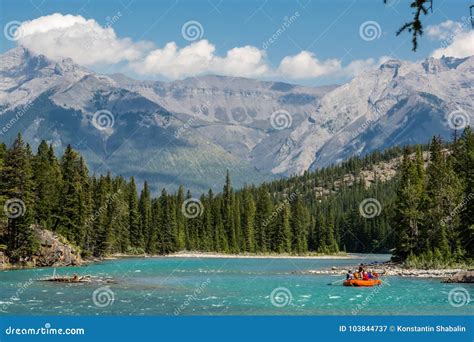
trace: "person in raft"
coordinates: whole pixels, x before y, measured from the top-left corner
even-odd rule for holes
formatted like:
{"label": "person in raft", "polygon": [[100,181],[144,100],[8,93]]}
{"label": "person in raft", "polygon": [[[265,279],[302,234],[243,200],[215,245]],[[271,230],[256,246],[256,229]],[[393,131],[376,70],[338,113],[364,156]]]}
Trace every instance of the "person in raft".
{"label": "person in raft", "polygon": [[357,271],[353,273],[349,270],[346,276],[346,280],[356,279],[359,280],[363,280],[376,279],[378,278],[378,274],[375,272],[370,272],[372,271],[365,272],[362,267],[361,265],[359,268],[359,271]]}

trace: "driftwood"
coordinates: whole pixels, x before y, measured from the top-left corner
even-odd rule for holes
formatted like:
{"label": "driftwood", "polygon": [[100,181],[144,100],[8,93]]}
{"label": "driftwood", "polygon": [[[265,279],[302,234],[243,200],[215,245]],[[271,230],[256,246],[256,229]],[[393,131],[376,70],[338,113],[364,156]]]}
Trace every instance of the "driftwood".
{"label": "driftwood", "polygon": [[64,277],[56,276],[50,277],[52,278],[39,279],[39,281],[59,282],[72,283],[83,283],[92,281],[90,276],[84,276],[80,277],[76,276],[62,276]]}

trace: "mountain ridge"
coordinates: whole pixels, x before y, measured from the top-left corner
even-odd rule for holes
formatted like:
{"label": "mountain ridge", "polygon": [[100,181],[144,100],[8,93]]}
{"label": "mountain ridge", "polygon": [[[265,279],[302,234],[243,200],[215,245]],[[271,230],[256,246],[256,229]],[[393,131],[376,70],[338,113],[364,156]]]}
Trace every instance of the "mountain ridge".
{"label": "mountain ridge", "polygon": [[[34,55],[22,46],[0,55],[0,125],[5,126],[22,111],[19,127],[1,131],[2,140],[11,141],[17,130],[26,131],[26,140],[34,146],[43,138],[61,148],[70,143],[83,153],[93,171],[118,173],[128,175],[138,174],[152,181],[156,192],[161,187],[176,188],[181,183],[198,192],[217,187],[226,169],[230,169],[237,187],[250,183],[258,183],[279,176],[287,176],[330,165],[356,154],[360,155],[395,145],[426,143],[432,135],[450,136],[452,129],[448,116],[457,111],[461,118],[468,123],[473,121],[474,79],[473,57],[461,59],[446,57],[438,59],[430,58],[420,63],[389,60],[376,70],[365,73],[340,86],[307,87],[279,82],[253,80],[248,78],[209,75],[168,82],[135,80],[123,74],[101,75],[75,64],[71,59],[54,62],[41,55]],[[96,113],[110,115],[100,118],[111,127],[97,128],[94,121]]]}

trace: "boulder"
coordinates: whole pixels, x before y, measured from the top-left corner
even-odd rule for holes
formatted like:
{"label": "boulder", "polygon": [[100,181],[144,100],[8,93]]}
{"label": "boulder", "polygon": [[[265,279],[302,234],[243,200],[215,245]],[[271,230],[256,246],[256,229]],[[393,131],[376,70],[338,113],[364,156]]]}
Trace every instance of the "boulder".
{"label": "boulder", "polygon": [[39,251],[33,256],[33,262],[35,267],[45,267],[72,266],[79,265],[83,263],[81,258],[79,249],[73,246],[63,237],[49,230],[43,229],[39,227],[35,227],[34,230],[40,245]]}
{"label": "boulder", "polygon": [[459,272],[448,278],[443,282],[450,283],[474,283],[474,271],[470,270],[471,271],[467,271]]}

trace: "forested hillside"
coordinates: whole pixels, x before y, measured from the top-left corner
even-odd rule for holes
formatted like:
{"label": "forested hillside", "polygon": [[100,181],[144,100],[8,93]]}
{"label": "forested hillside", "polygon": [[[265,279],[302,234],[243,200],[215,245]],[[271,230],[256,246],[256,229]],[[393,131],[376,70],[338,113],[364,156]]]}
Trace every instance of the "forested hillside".
{"label": "forested hillside", "polygon": [[[83,158],[69,146],[61,157],[57,158],[52,146],[43,141],[34,154],[19,134],[12,146],[0,145],[0,165],[1,169],[0,198],[4,205],[1,223],[1,242],[11,260],[28,260],[38,247],[31,229],[34,223],[59,233],[81,249],[84,255],[101,256],[117,252],[135,254],[165,254],[182,250],[211,251],[227,253],[281,253],[304,254],[309,252],[334,253],[344,250],[350,252],[387,252],[393,248],[395,257],[401,260],[430,260],[434,258],[456,261],[472,257],[473,221],[472,203],[474,176],[474,136],[470,128],[466,128],[461,137],[455,137],[453,143],[445,145],[436,137],[429,146],[395,148],[361,157],[354,157],[342,164],[257,186],[250,185],[238,190],[232,189],[230,169],[222,193],[192,194],[182,187],[174,195],[163,189],[158,198],[152,195],[149,184],[137,185],[134,180],[108,175],[90,175]],[[381,181],[375,176],[368,186],[361,174],[376,163],[388,162],[403,155],[400,170],[395,177]],[[428,163],[424,161],[422,150],[430,151]],[[347,182],[349,174],[354,181]]]}

